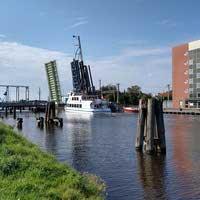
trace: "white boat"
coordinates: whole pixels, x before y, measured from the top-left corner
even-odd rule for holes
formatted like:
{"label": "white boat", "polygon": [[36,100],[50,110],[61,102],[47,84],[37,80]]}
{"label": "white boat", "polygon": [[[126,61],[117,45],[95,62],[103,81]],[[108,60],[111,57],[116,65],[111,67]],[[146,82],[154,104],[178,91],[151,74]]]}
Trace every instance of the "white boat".
{"label": "white boat", "polygon": [[65,111],[70,112],[76,112],[81,113],[85,112],[90,113],[106,113],[111,112],[111,110],[108,106],[108,102],[106,100],[99,98],[96,94],[95,88],[93,84],[92,76],[90,66],[88,65],[89,66],[84,65],[82,51],[80,39],[80,36],[72,36],[78,40],[78,48],[76,51],[75,56],[72,62],[71,63],[72,79],[73,83],[73,92],[69,93],[67,97],[67,102],[65,107]]}
{"label": "white boat", "polygon": [[68,93],[68,98],[67,103],[65,107],[65,111],[68,112],[77,112],[82,113],[80,112],[99,113],[110,113],[111,111],[112,110],[108,107],[108,103],[106,100],[102,99],[99,98],[98,95],[92,95],[80,94],[70,93],[69,95]]}

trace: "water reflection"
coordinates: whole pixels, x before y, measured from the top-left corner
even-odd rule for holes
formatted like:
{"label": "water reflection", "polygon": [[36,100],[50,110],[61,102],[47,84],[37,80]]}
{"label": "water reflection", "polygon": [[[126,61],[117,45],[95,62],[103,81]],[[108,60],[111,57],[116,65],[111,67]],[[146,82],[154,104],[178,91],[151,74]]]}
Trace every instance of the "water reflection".
{"label": "water reflection", "polygon": [[191,159],[190,161],[190,156],[188,156],[190,149],[189,150],[190,143],[188,139],[188,134],[190,134],[190,124],[185,124],[184,126],[178,122],[176,123],[178,124],[173,124],[171,128],[171,137],[173,141],[174,144],[173,149],[173,159],[174,165],[179,173],[184,173],[187,171],[191,170],[192,166]]}
{"label": "water reflection", "polygon": [[138,152],[136,152],[137,164],[137,168],[142,187],[143,187],[144,191],[144,198],[147,199],[168,199],[167,197],[165,181],[166,171],[166,159],[165,155],[155,155],[157,156],[148,155]]}
{"label": "water reflection", "polygon": [[90,113],[82,113],[84,114],[76,113],[66,113],[67,125],[67,126],[66,130],[71,130],[67,132],[69,137],[70,137],[71,141],[72,164],[75,168],[76,169],[80,171],[85,171],[85,169],[89,169],[92,165],[92,163],[90,163],[89,155],[90,151],[90,141],[92,132],[91,127],[92,120],[94,116]]}
{"label": "water reflection", "polygon": [[[110,200],[152,199],[200,199],[200,192],[199,188],[200,180],[200,161],[199,157],[200,153],[200,136],[199,132],[200,128],[200,118],[196,116],[192,117],[186,116],[177,116],[169,115],[165,116],[167,152],[166,156],[163,155],[154,157],[144,154],[136,153],[134,148],[135,134],[137,127],[137,115],[115,114],[111,116],[105,115],[97,116],[89,114],[67,113],[63,112],[58,116],[63,118],[64,124],[63,129],[56,126],[42,129],[37,128],[36,116],[29,113],[22,114],[20,117],[24,118],[23,129],[19,132],[31,141],[39,145],[41,149],[54,153],[59,161],[67,161],[69,165],[80,171],[86,171],[96,174],[104,179],[106,183],[108,195],[105,199]],[[13,126],[17,123],[10,115],[11,118],[4,118],[3,121]]]}
{"label": "water reflection", "polygon": [[200,163],[197,154],[200,155],[200,150],[199,145],[193,145],[196,143],[199,133],[199,127],[200,129],[199,123],[196,123],[197,118],[190,116],[185,117],[181,116],[178,117],[173,115],[172,119],[176,121],[176,123],[172,122],[169,124],[170,131],[169,131],[171,139],[172,147],[172,157],[171,162],[168,163],[174,168],[172,172],[176,178],[174,181],[175,185],[174,190],[180,197],[186,199],[190,199],[194,198],[198,196],[200,192],[193,186],[195,185],[199,185],[200,181],[199,176],[194,175],[200,173]]}

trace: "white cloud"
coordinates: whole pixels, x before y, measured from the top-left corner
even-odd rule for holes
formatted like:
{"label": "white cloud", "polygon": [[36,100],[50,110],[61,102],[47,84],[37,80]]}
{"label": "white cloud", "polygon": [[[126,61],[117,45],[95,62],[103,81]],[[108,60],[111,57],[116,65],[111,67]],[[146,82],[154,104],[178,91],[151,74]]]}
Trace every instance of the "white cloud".
{"label": "white cloud", "polygon": [[143,49],[137,48],[127,48],[129,49],[125,49],[122,53],[122,56],[125,57],[125,56],[128,57],[133,57],[148,56],[153,56],[163,54],[168,52],[169,50],[169,48],[141,48]]}
{"label": "white cloud", "polygon": [[0,34],[0,38],[6,38],[6,35],[2,34]]}
{"label": "white cloud", "polygon": [[[70,69],[70,65],[71,57],[63,53],[55,51],[50,51],[46,49],[37,48],[24,45],[18,43],[10,42],[0,42],[0,68],[1,72],[0,77],[0,84],[17,84],[30,85],[31,95],[34,98],[36,98],[38,89],[38,87],[41,87],[43,96],[46,98],[48,94],[48,86],[47,84],[44,63],[53,60],[57,60],[58,68],[59,73],[61,82],[66,81],[66,74],[71,75]],[[70,84],[71,80],[66,82],[65,86]]]}
{"label": "white cloud", "polygon": [[88,19],[88,17],[86,16],[79,16],[81,17],[77,17],[76,20],[79,21],[83,21]]}
{"label": "white cloud", "polygon": [[157,23],[157,24],[162,26],[173,27],[177,26],[177,23],[174,22],[169,19],[164,19],[158,22]]}
{"label": "white cloud", "polygon": [[67,28],[69,29],[73,29],[71,28],[79,27],[79,26],[87,24],[89,21],[88,22],[88,17],[82,16],[84,17],[78,17],[76,18],[74,23]]}
{"label": "white cloud", "polygon": [[74,28],[79,26],[82,25],[87,24],[89,22],[86,20],[78,22],[77,22],[70,26],[70,28]]}
{"label": "white cloud", "polygon": [[[104,58],[85,60],[85,63],[91,65],[94,83],[98,89],[99,78],[101,79],[103,84],[116,83],[120,82],[121,89],[125,89],[130,86],[135,84],[140,85],[145,92],[153,92],[153,93],[162,91],[166,84],[171,83],[171,57],[169,48],[147,48],[141,49],[130,48],[122,50],[118,55]],[[46,98],[48,94],[48,88],[45,71],[44,63],[53,60],[57,60],[59,75],[63,92],[68,92],[72,87],[72,83],[70,63],[73,58],[69,55],[61,52],[38,48],[12,42],[0,42],[0,84],[21,84],[30,86],[32,98],[37,98],[38,87],[41,87],[42,91],[42,96]],[[0,96],[1,98],[3,92],[1,90]]]}
{"label": "white cloud", "polygon": [[135,84],[140,85],[145,92],[150,92],[155,93],[163,90],[166,84],[171,83],[171,57],[169,48],[162,48],[140,49],[130,49],[130,48],[122,51],[119,55],[98,60],[93,61],[89,61],[93,70],[95,76],[96,84],[98,84],[97,80],[102,79],[102,84],[106,84],[111,83],[115,84],[119,82],[121,84],[121,88],[125,89],[130,86]]}

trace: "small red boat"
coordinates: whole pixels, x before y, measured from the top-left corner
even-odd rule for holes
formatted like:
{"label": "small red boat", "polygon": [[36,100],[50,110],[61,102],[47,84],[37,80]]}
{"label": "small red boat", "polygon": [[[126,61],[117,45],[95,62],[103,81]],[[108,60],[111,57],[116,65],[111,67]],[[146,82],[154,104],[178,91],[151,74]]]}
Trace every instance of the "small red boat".
{"label": "small red boat", "polygon": [[138,113],[139,112],[139,108],[135,107],[123,107],[123,112],[130,113]]}

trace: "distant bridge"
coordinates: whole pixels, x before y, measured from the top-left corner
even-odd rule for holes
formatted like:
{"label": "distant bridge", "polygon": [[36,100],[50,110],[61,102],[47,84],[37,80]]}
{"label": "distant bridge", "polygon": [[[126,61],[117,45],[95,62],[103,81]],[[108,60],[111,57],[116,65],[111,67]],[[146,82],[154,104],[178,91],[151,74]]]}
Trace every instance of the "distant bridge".
{"label": "distant bridge", "polygon": [[16,90],[16,100],[17,102],[20,101],[20,88],[24,88],[25,90],[25,100],[29,100],[29,86],[19,85],[0,85],[1,88],[3,88],[1,87],[6,88],[6,90],[4,94],[6,98],[6,102],[9,102],[10,100],[10,88],[15,88]]}
{"label": "distant bridge", "polygon": [[35,100],[31,101],[27,101],[23,100],[25,101],[13,102],[0,102],[0,110],[4,112],[4,110],[6,115],[8,114],[8,110],[11,114],[12,113],[14,112],[16,115],[16,111],[17,109],[21,111],[20,112],[23,110],[31,110],[35,112],[44,112],[46,108],[47,102],[48,101],[41,101]]}

